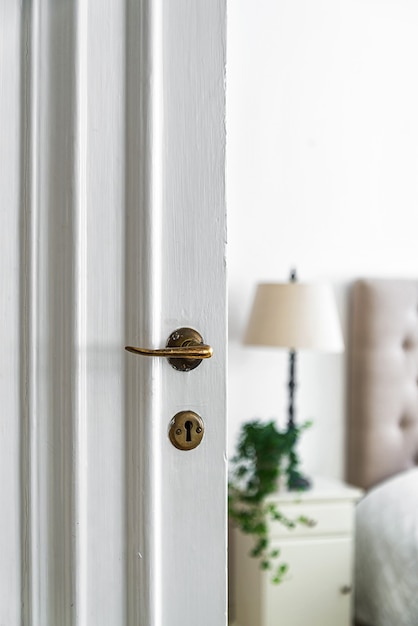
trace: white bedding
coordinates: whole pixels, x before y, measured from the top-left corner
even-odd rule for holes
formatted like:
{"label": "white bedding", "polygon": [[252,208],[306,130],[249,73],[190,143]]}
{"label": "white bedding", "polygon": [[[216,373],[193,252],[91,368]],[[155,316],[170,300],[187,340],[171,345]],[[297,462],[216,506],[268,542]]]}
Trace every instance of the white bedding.
{"label": "white bedding", "polygon": [[367,626],[418,626],[418,469],[413,469],[389,480],[370,491],[358,505],[356,513],[355,606],[356,620]]}

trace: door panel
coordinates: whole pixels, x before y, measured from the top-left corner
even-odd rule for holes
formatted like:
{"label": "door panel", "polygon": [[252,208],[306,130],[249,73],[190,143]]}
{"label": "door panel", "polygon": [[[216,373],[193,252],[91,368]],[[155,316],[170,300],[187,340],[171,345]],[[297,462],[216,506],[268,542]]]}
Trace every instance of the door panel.
{"label": "door panel", "polygon": [[[0,433],[1,509],[11,513],[2,521],[0,575],[1,588],[0,623],[25,626],[220,625],[226,623],[225,390],[224,24],[225,3],[175,1],[93,0],[87,3],[34,0],[17,4],[8,0],[0,8],[2,163],[0,178],[2,197],[2,331],[1,382],[5,416]],[[187,374],[175,371],[165,360],[141,358],[124,352],[125,343],[161,348],[172,330],[185,325],[197,328],[214,348],[214,357]],[[193,409],[205,419],[205,437],[198,449],[183,453],[172,446],[167,435],[170,418],[181,409]]]}

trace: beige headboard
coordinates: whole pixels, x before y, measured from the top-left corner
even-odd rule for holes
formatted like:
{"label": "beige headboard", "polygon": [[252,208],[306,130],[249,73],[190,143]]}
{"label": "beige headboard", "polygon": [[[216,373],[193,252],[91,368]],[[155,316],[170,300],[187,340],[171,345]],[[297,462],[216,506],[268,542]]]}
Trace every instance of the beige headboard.
{"label": "beige headboard", "polygon": [[364,488],[369,488],[384,479],[418,464],[418,281],[408,280],[362,280],[355,283],[352,290],[351,329],[349,343],[349,374],[348,399],[349,405],[347,431],[347,477],[349,482]]}

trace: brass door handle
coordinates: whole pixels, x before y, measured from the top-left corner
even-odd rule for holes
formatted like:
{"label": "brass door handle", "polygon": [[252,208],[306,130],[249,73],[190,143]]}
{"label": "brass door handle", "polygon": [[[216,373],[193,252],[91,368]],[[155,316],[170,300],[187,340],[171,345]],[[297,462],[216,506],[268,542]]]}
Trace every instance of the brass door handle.
{"label": "brass door handle", "polygon": [[189,371],[195,368],[200,364],[202,360],[212,357],[213,353],[212,347],[203,343],[203,338],[196,330],[188,328],[180,328],[173,332],[168,339],[165,348],[155,349],[142,348],[131,346],[126,346],[125,350],[138,355],[156,357],[163,357],[167,358],[174,369],[181,371]]}

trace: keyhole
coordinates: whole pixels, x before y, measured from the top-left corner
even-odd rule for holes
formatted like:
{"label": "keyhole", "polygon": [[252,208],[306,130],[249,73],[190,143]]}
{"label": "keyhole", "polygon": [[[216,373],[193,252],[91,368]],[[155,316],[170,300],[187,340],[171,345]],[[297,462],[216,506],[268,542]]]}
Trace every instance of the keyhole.
{"label": "keyhole", "polygon": [[192,442],[191,431],[193,427],[193,423],[189,420],[188,419],[185,423],[185,428],[187,432],[186,438],[186,442]]}

